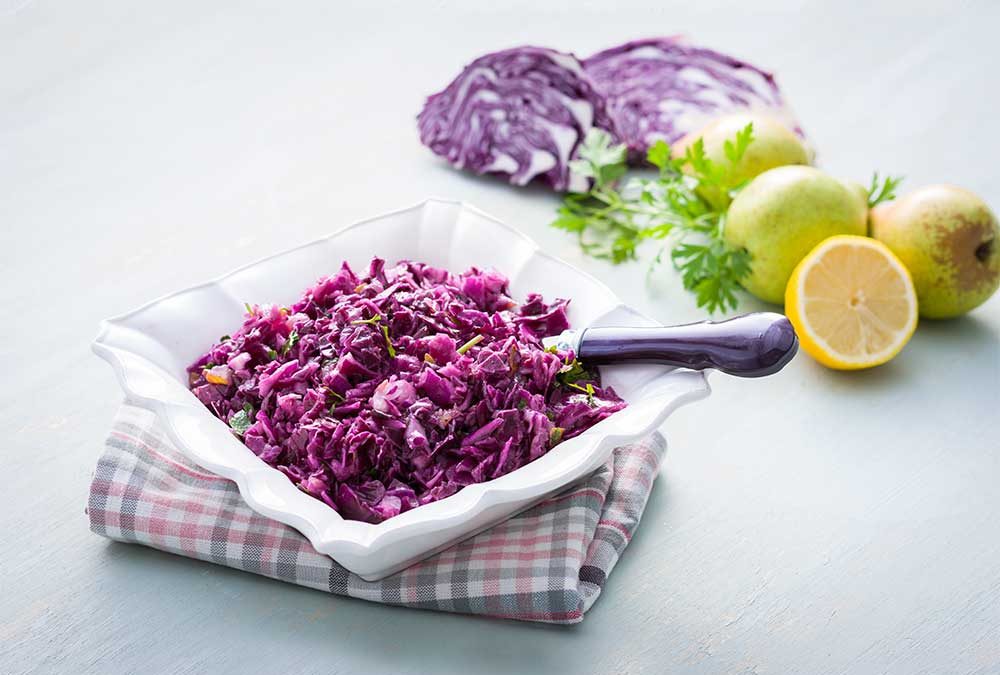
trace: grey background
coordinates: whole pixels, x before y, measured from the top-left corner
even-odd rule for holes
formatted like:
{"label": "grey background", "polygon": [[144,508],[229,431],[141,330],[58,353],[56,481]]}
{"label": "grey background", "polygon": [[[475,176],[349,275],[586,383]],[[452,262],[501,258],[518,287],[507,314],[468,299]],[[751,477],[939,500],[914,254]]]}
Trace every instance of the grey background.
{"label": "grey background", "polygon": [[243,2],[91,3],[0,1],[0,260],[4,335],[0,343],[0,460],[0,672],[222,672],[449,673],[453,672],[720,673],[1000,673],[1000,435],[996,427],[1000,385],[1000,297],[959,321],[923,324],[899,359],[874,371],[851,374],[828,372],[803,355],[778,377],[748,382],[713,376],[714,397],[677,414],[666,427],[671,449],[642,526],[593,611],[578,628],[557,628],[409,611],[338,598],[144,549],[108,543],[88,532],[83,510],[89,477],[120,394],[110,372],[87,348],[100,319],[370,215],[413,203],[428,195],[464,199],[526,230],[548,249],[602,278],[639,309],[667,323],[702,318],[669,271],[644,284],[644,266],[615,267],[582,258],[568,237],[546,227],[558,200],[543,190],[518,190],[451,171],[418,144],[413,119],[422,101],[480,52],[530,41],[585,53],[633,37],[681,32],[775,70],[830,172],[865,180],[873,168],[907,174],[906,188],[947,180],[971,188],[1000,209],[997,2],[822,3],[610,2],[252,3]]}

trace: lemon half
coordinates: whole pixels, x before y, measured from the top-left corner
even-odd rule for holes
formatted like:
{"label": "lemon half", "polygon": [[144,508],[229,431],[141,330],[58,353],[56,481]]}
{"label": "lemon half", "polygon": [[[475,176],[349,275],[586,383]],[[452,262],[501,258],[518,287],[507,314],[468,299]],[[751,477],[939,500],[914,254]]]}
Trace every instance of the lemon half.
{"label": "lemon half", "polygon": [[819,244],[797,265],[786,287],[785,311],[796,330],[803,349],[822,364],[832,368],[845,370],[869,368],[889,361],[906,345],[916,328],[918,316],[917,298],[909,272],[898,258],[882,242],[862,236],[840,235],[830,237]]}

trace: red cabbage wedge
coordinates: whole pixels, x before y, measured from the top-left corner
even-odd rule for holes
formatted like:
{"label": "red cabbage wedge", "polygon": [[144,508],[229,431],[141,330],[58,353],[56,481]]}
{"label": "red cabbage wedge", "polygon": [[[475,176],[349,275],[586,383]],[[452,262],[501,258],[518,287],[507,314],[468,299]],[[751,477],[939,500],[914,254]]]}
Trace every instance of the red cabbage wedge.
{"label": "red cabbage wedge", "polygon": [[641,162],[650,146],[660,139],[672,143],[688,133],[699,130],[713,116],[747,110],[762,112],[779,118],[800,135],[801,131],[785,102],[772,74],[741,60],[713,50],[692,45],[678,36],[633,41],[597,53],[583,61],[584,67],[606,102],[620,140],[627,143],[631,160]]}
{"label": "red cabbage wedge", "polygon": [[468,65],[455,80],[442,91],[429,97],[418,119],[421,142],[456,167],[477,173],[502,176],[517,186],[538,180],[560,191],[586,189],[584,178],[572,178],[568,165],[589,130],[595,127],[613,131],[613,124],[606,111],[604,99],[599,95],[578,60],[571,55],[548,49],[528,46],[510,49],[485,55]]}

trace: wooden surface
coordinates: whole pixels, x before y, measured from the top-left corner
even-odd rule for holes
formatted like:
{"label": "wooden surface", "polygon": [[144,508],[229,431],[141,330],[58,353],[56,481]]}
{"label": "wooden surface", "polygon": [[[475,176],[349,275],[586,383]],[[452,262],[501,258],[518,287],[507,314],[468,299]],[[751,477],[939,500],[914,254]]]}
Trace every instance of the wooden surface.
{"label": "wooden surface", "polygon": [[0,259],[4,337],[0,342],[0,424],[9,434],[0,448],[0,672],[81,673],[152,672],[521,673],[1000,673],[1000,297],[960,321],[924,323],[899,359],[873,372],[829,373],[802,355],[779,377],[746,382],[713,375],[714,397],[679,413],[666,427],[671,449],[642,526],[595,608],[578,628],[556,628],[402,610],[338,598],[103,539],[88,532],[83,512],[88,481],[120,394],[109,370],[87,348],[100,319],[358,219],[436,195],[466,200],[528,231],[548,249],[604,279],[636,307],[667,323],[701,318],[670,272],[645,285],[643,264],[617,268],[582,258],[566,236],[546,227],[557,200],[543,190],[517,190],[450,171],[418,144],[413,121],[423,99],[482,51],[531,41],[585,53],[631,37],[681,32],[776,70],[827,170],[865,180],[873,168],[907,174],[906,188],[947,180],[975,190],[1000,209],[998,3],[740,3],[735,11],[714,2],[652,2],[644,9],[606,2],[412,3],[89,3],[0,1]]}

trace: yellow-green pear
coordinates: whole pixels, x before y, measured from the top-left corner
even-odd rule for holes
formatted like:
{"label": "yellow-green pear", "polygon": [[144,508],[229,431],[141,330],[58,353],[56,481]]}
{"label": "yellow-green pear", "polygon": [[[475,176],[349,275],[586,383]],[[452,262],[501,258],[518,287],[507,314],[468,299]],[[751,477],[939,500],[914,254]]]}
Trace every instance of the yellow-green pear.
{"label": "yellow-green pear", "polygon": [[856,181],[848,179],[842,179],[841,181],[855,196],[859,201],[859,202],[865,209],[867,212],[869,196],[868,189],[860,183]]}
{"label": "yellow-green pear", "polygon": [[911,273],[918,299],[920,316],[927,318],[949,318],[961,315],[980,305],[993,295],[1000,286],[1000,228],[997,217],[982,199],[970,191],[951,185],[933,185],[918,190],[893,201],[878,205],[871,211],[871,235],[886,244],[902,261]]}
{"label": "yellow-green pear", "polygon": [[751,273],[740,281],[746,290],[761,299],[776,304],[782,303],[787,283],[796,265],[813,248],[828,237],[840,234],[863,235],[867,233],[867,203],[862,203],[857,193],[839,180],[815,168],[806,166],[781,166],[762,173],[737,195],[730,206],[725,224],[724,237],[729,246],[746,249],[751,257]]}
{"label": "yellow-green pear", "polygon": [[[757,113],[739,113],[717,117],[698,131],[690,133],[672,145],[673,154],[678,157],[683,156],[690,145],[702,138],[706,157],[714,163],[729,167],[729,161],[725,153],[725,143],[734,139],[739,132],[752,123],[753,139],[740,160],[730,170],[731,182],[733,186],[737,185],[775,167],[787,165],[806,165],[811,163],[811,153],[800,138],[775,117]],[[716,188],[700,187],[699,195],[722,210],[728,203],[728,195],[724,195]],[[692,167],[686,166],[684,171],[690,171]]]}

